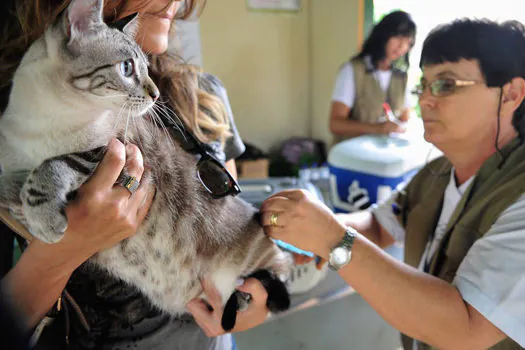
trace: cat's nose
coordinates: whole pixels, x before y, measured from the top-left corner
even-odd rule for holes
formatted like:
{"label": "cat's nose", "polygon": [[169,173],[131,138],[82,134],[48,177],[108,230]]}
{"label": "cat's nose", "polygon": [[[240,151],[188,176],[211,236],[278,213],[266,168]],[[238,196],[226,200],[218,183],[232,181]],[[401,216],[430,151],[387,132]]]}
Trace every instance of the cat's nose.
{"label": "cat's nose", "polygon": [[157,87],[149,85],[145,87],[148,94],[152,99],[154,101],[156,101],[159,97],[160,93]]}

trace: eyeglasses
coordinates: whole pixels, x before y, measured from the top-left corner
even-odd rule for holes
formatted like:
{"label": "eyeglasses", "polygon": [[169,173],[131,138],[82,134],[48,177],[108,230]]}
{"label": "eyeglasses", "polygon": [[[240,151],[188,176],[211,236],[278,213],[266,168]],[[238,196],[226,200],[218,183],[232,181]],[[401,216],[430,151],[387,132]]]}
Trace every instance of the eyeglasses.
{"label": "eyeglasses", "polygon": [[414,94],[420,96],[422,95],[427,87],[428,86],[432,95],[436,97],[441,97],[450,95],[456,92],[457,89],[482,83],[477,81],[472,81],[452,79],[438,79],[427,84],[424,80],[418,85],[415,88],[412,92]]}
{"label": "eyeglasses", "polygon": [[195,152],[202,155],[197,164],[197,176],[200,182],[211,196],[216,199],[222,198],[229,195],[235,196],[241,192],[239,184],[222,163],[206,150],[203,144],[199,141],[189,132],[184,132],[179,130],[186,139],[185,140],[186,150]]}

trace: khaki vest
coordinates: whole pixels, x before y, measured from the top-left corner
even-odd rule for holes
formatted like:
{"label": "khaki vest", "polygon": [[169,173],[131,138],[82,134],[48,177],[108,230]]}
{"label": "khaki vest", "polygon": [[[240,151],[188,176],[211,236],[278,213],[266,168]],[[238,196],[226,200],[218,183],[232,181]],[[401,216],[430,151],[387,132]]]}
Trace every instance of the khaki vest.
{"label": "khaki vest", "polygon": [[[354,74],[355,96],[355,101],[349,116],[350,119],[372,124],[379,123],[385,114],[382,105],[384,102],[388,102],[394,114],[399,113],[403,110],[405,102],[405,93],[407,81],[407,74],[393,68],[389,87],[386,92],[383,91],[373,74],[374,69],[370,62],[360,58],[353,58],[351,62]],[[334,142],[338,142],[343,140],[347,137],[335,136]]]}
{"label": "khaki vest", "polygon": [[[430,264],[429,273],[449,282],[453,281],[460,264],[475,241],[484,236],[502,212],[517,200],[525,191],[525,146],[515,139],[501,150],[507,159],[501,164],[501,156],[496,152],[483,165],[461,199],[451,217],[446,229],[446,233],[437,251]],[[412,180],[403,192],[399,193],[396,202],[400,209],[397,215],[402,226],[406,228],[405,249],[405,262],[413,267],[417,267],[424,252],[427,242],[434,232],[441,210],[445,190],[450,178],[451,164],[443,157],[435,160],[422,169]],[[490,349],[523,349],[509,337]],[[402,335],[404,350],[412,350],[412,339]],[[419,349],[430,349],[430,345],[420,344]]]}
{"label": "khaki vest", "polygon": [[353,59],[351,63],[353,67],[355,87],[355,101],[350,114],[351,119],[372,124],[380,122],[380,119],[384,114],[382,105],[385,101],[389,103],[394,113],[399,112],[404,108],[406,84],[407,84],[407,74],[393,68],[389,87],[385,93],[373,75],[373,68],[362,59]]}

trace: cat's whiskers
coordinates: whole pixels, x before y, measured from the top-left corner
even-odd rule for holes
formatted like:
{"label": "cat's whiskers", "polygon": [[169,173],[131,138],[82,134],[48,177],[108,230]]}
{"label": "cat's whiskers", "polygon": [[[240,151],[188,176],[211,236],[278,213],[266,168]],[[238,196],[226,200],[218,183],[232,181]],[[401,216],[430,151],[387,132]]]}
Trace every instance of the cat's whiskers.
{"label": "cat's whiskers", "polygon": [[165,105],[160,105],[156,103],[153,107],[157,110],[171,122],[172,122],[177,129],[182,132],[184,131],[184,124],[180,118],[178,116],[172,109]]}
{"label": "cat's whiskers", "polygon": [[[130,121],[134,125],[136,126],[136,121],[135,119],[141,110],[142,104],[143,103],[139,102],[135,99],[136,100],[131,100],[131,104],[129,109],[128,110],[128,116],[126,122],[125,133],[124,137],[126,141],[127,139],[127,134],[129,129]],[[137,131],[138,131],[138,128],[136,127]]]}
{"label": "cat's whiskers", "polygon": [[160,137],[160,133],[162,132],[163,125],[159,125],[157,121],[157,116],[153,114],[154,113],[154,105],[152,105],[148,110],[146,113],[147,117],[150,122],[151,123],[146,123],[150,129],[150,133],[153,137],[157,139]]}
{"label": "cat's whiskers", "polygon": [[168,129],[155,109],[155,104],[151,110],[150,109],[150,114],[154,122],[159,128],[166,135],[166,139],[167,139],[171,147],[174,147],[173,139]]}
{"label": "cat's whiskers", "polygon": [[153,107],[156,111],[166,118],[175,127],[180,131],[184,131],[184,125],[180,118],[179,118],[173,110],[168,107],[164,105],[161,105],[156,103]]}
{"label": "cat's whiskers", "polygon": [[119,124],[122,113],[124,109],[128,103],[128,101],[125,101],[121,106],[119,112],[118,112],[114,127],[115,131],[117,129]]}
{"label": "cat's whiskers", "polygon": [[152,139],[152,134],[149,129],[144,126],[148,125],[149,127],[149,123],[144,123],[146,122],[139,123],[139,122],[138,118],[134,117],[132,117],[132,122],[134,127],[136,131],[135,135],[138,139],[135,141],[137,142],[140,149],[145,149],[146,145],[143,141],[143,134],[147,132],[150,135],[144,135],[148,139]]}
{"label": "cat's whiskers", "polygon": [[128,109],[128,115],[126,119],[126,123],[123,138],[125,146],[127,143],[127,135],[128,131],[129,123],[131,116],[132,109],[134,106],[132,101],[131,107],[129,108]]}
{"label": "cat's whiskers", "polygon": [[138,125],[136,119],[132,117],[132,119],[131,121],[134,128],[136,132],[135,133],[135,134],[137,138],[138,139],[134,140],[136,142],[140,149],[144,149],[143,147],[143,143],[141,133]]}
{"label": "cat's whiskers", "polygon": [[[177,128],[182,135],[185,141],[187,141],[185,130],[185,125],[175,111],[167,106],[158,106],[159,110],[159,112],[163,113],[163,115],[171,121],[174,122],[174,127]],[[176,120],[178,121],[178,123],[173,121]]]}
{"label": "cat's whiskers", "polygon": [[149,134],[148,137],[151,137],[152,133],[150,129],[144,126],[148,125],[142,122],[140,123],[138,122],[142,120],[138,118],[142,118],[142,115],[139,117],[139,114],[143,108],[143,103],[136,101],[132,102],[129,110],[130,114],[128,116],[128,126],[130,122],[132,127],[133,126],[136,131],[134,135],[139,137],[138,143],[142,144],[141,134],[146,132]]}

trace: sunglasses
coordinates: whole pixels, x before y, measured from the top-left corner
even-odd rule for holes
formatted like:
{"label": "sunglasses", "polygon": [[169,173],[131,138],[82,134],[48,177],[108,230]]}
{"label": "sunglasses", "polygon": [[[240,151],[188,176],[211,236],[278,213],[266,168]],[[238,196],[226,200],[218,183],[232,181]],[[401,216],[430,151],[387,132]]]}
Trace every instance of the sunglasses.
{"label": "sunglasses", "polygon": [[438,79],[428,83],[424,82],[426,81],[421,81],[419,85],[416,86],[412,93],[419,96],[423,94],[427,87],[429,88],[432,95],[436,97],[441,97],[450,95],[454,93],[461,88],[478,84],[481,84],[481,82],[473,81],[462,80],[452,79]]}
{"label": "sunglasses", "polygon": [[240,193],[241,191],[239,184],[222,163],[204,148],[206,147],[199,141],[188,131],[184,131],[185,141],[187,151],[193,151],[201,156],[197,164],[197,176],[202,185],[213,198],[218,199],[230,195],[234,196]]}

